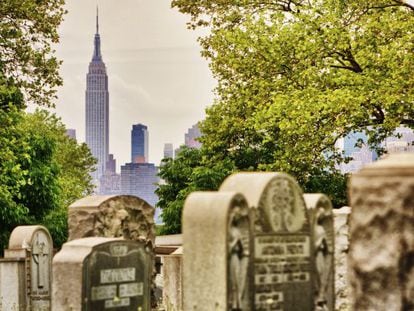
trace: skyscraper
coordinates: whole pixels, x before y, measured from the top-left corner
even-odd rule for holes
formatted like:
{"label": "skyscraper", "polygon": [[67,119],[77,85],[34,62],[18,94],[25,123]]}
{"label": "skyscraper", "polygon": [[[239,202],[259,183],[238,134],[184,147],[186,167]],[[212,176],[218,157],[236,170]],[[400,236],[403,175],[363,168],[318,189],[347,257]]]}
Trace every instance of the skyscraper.
{"label": "skyscraper", "polygon": [[108,80],[106,71],[106,67],[102,59],[100,44],[98,12],[97,10],[96,21],[96,33],[94,39],[94,50],[92,60],[89,65],[89,70],[87,74],[86,93],[85,99],[86,103],[86,142],[90,149],[93,155],[97,160],[97,170],[91,175],[96,182],[103,175],[106,169],[106,164],[108,159],[109,147],[109,103]]}
{"label": "skyscraper", "polygon": [[132,126],[131,135],[131,163],[144,163],[148,162],[148,129],[146,125],[140,124],[136,124]]}
{"label": "skyscraper", "polygon": [[193,128],[189,128],[187,133],[185,135],[185,144],[187,147],[200,149],[201,147],[201,143],[196,139],[199,138],[201,136],[201,132],[198,126],[198,124],[196,124],[191,127]]}
{"label": "skyscraper", "polygon": [[174,153],[173,144],[171,143],[165,143],[164,145],[164,149],[163,154],[164,152],[164,158],[174,158]]}

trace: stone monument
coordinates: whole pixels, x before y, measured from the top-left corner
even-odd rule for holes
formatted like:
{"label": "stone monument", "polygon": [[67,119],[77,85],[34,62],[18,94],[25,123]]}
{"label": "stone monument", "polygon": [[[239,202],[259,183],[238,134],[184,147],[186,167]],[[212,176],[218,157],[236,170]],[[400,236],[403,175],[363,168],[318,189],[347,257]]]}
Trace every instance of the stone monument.
{"label": "stone monument", "polygon": [[96,195],[83,198],[72,204],[69,208],[68,224],[69,224],[69,240],[77,239],[87,237],[123,237],[129,240],[140,240],[151,241],[152,245],[155,245],[155,232],[154,215],[155,209],[145,201],[137,197],[128,195],[115,195],[111,196]]}
{"label": "stone monument", "polygon": [[351,209],[349,206],[345,206],[333,210],[334,216],[335,238],[335,293],[335,303],[337,311],[345,311],[350,310],[349,305],[349,301],[348,266],[347,260],[349,247],[349,217]]}
{"label": "stone monument", "polygon": [[251,236],[249,210],[245,198],[240,194],[233,192],[194,192],[185,200],[183,215],[183,264],[184,310],[211,311],[252,311],[252,297],[250,288],[251,270],[250,260],[251,244]]}
{"label": "stone monument", "polygon": [[350,218],[349,275],[351,287],[351,302],[354,310],[374,310],[379,311],[414,310],[414,154],[409,152],[404,154],[394,154],[367,166],[351,177],[349,188],[350,201],[352,208]]}
{"label": "stone monument", "polygon": [[106,310],[126,310],[151,311],[150,295],[153,261],[152,245],[144,242],[130,241],[114,238],[102,238],[98,237],[74,240],[64,244],[60,252],[53,258],[53,289],[52,302],[53,310],[89,310],[93,311]]}
{"label": "stone monument", "polygon": [[313,235],[315,264],[316,266],[315,287],[317,293],[315,296],[315,310],[328,311],[335,311],[335,260],[334,256],[335,252],[335,242],[334,223],[332,203],[328,197],[323,194],[317,193],[315,194],[304,194],[304,199],[307,207]]}
{"label": "stone monument", "polygon": [[252,212],[253,231],[254,303],[255,310],[314,311],[315,291],[313,277],[315,273],[313,255],[313,245],[311,228],[301,189],[292,177],[283,173],[237,173],[228,177],[220,187],[220,191],[235,191],[244,195]]}
{"label": "stone monument", "polygon": [[51,282],[51,267],[53,252],[53,245],[51,237],[47,229],[42,226],[18,226],[12,232],[9,241],[8,249],[5,250],[5,258],[0,261],[0,269],[1,279],[0,283],[1,293],[0,302],[1,310],[28,310],[45,311],[50,310]]}

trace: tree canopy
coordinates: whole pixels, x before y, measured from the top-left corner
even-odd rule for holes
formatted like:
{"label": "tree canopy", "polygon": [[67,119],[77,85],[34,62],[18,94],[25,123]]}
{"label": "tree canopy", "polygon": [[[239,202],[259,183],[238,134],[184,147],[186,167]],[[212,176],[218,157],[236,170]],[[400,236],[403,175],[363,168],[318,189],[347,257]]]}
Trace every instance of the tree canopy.
{"label": "tree canopy", "polygon": [[65,13],[64,0],[1,0],[0,5],[0,69],[6,78],[13,78],[16,85],[25,95],[26,103],[30,102],[45,106],[52,106],[56,91],[55,87],[62,84],[58,71],[60,63],[54,55],[53,45],[59,41],[57,29],[63,19]]}
{"label": "tree canopy", "polygon": [[196,172],[205,172],[226,162],[224,173],[206,188],[216,190],[227,173],[243,170],[285,171],[296,177],[305,192],[325,192],[337,207],[346,204],[346,176],[337,171],[337,164],[348,160],[337,147],[337,141],[350,133],[362,131],[368,134],[370,147],[382,153],[381,143],[400,123],[414,128],[414,56],[414,7],[407,2],[396,0],[378,0],[374,1],[338,0],[309,1],[301,0],[199,0],[172,0],[172,6],[191,17],[189,28],[208,26],[210,34],[199,39],[203,56],[209,60],[211,70],[218,83],[215,101],[207,110],[206,118],[201,123],[203,148],[199,151],[193,151],[197,156],[186,153],[174,160],[168,160],[166,166],[161,168],[161,176],[165,181],[158,192],[166,231],[173,233],[179,231],[181,210],[186,195],[192,190],[204,190],[191,181]]}
{"label": "tree canopy", "polygon": [[1,251],[7,244],[9,234],[16,226],[26,224],[43,224],[50,230],[56,245],[60,245],[66,240],[67,232],[67,207],[74,201],[92,192],[93,186],[89,173],[93,170],[95,160],[85,144],[80,145],[66,135],[65,127],[57,117],[46,111],[39,110],[32,114],[22,111],[23,101],[23,96],[19,90],[11,81],[7,82],[0,74],[0,135],[0,247]]}
{"label": "tree canopy", "polygon": [[368,131],[371,146],[375,147],[400,124],[414,126],[414,76],[413,40],[414,8],[402,1],[384,0],[373,1],[337,0],[313,1],[213,1],[174,0],[171,4],[192,17],[191,26],[210,25],[211,35],[200,39],[203,49],[203,55],[210,60],[210,67],[218,82],[216,101],[207,111],[207,117],[202,123],[203,143],[215,157],[234,159],[238,167],[238,162],[262,169],[281,170],[292,173],[305,183],[315,169],[334,169],[335,164],[340,158],[335,146],[338,139],[353,131]]}

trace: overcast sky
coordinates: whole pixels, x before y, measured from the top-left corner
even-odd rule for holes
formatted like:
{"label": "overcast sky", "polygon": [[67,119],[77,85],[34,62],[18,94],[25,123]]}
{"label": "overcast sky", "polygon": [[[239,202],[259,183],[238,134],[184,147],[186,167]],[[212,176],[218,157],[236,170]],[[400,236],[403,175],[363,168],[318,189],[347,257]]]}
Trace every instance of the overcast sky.
{"label": "overcast sky", "polygon": [[109,77],[110,111],[110,153],[114,154],[118,166],[130,161],[130,132],[133,124],[142,123],[149,127],[149,161],[158,165],[163,155],[163,143],[172,142],[175,148],[184,143],[184,134],[191,126],[204,117],[205,106],[211,104],[213,97],[212,90],[215,84],[208,67],[207,61],[201,57],[196,33],[186,28],[188,17],[170,8],[170,0],[66,0],[67,15],[60,29],[61,41],[57,49],[57,56],[64,61],[60,71],[65,85],[59,89],[56,111],[68,128],[76,128],[78,141],[84,142],[85,137],[85,99],[86,75],[93,51],[93,39],[95,31],[96,5],[99,5],[99,15],[102,53]]}

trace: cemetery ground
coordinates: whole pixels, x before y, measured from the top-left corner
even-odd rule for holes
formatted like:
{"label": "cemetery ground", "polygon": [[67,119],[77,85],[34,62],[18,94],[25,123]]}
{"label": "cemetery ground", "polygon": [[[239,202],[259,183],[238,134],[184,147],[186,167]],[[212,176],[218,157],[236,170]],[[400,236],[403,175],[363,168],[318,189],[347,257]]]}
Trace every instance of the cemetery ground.
{"label": "cemetery ground", "polygon": [[182,217],[183,225],[182,234],[155,236],[154,208],[142,199],[132,196],[88,196],[72,204],[68,210],[69,239],[55,254],[52,238],[44,226],[18,226],[13,231],[0,263],[0,310],[147,310],[263,311],[272,310],[300,311],[369,310],[414,310],[413,280],[414,224],[414,154],[395,154],[368,166],[352,176],[349,183],[349,195],[351,206],[333,210],[331,200],[324,194],[304,193],[294,178],[284,173],[259,172],[237,173],[227,177],[218,191],[191,193],[186,200]]}

